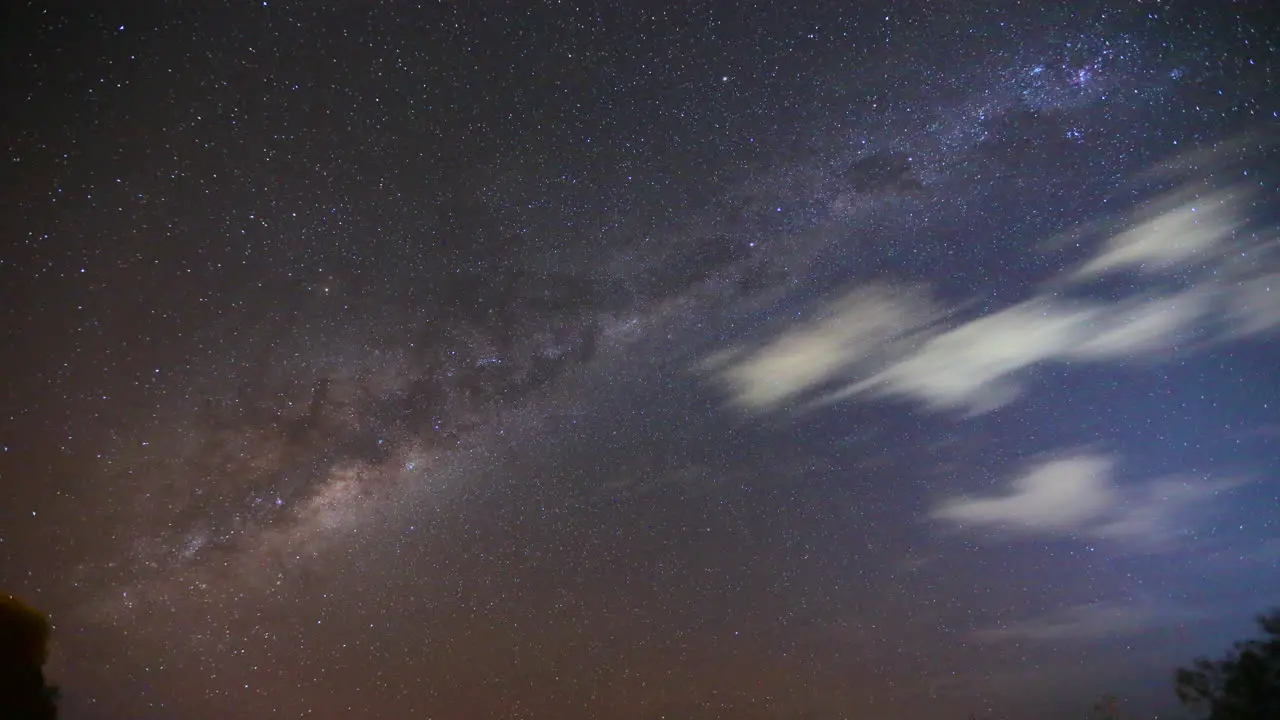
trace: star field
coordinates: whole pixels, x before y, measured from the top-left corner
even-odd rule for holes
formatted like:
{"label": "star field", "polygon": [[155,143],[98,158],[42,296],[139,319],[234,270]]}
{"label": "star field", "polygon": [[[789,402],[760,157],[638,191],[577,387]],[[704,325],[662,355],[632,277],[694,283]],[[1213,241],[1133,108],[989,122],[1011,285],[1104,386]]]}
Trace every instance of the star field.
{"label": "star field", "polygon": [[49,673],[66,718],[957,718],[1080,717],[1108,693],[1136,717],[1168,716],[1174,667],[1235,640],[1279,594],[1280,245],[1276,23],[1262,3],[1096,3],[1049,8],[1013,3],[608,4],[210,3],[66,5],[34,2],[5,10],[0,314],[5,342],[0,420],[0,585],[49,613],[56,629]]}

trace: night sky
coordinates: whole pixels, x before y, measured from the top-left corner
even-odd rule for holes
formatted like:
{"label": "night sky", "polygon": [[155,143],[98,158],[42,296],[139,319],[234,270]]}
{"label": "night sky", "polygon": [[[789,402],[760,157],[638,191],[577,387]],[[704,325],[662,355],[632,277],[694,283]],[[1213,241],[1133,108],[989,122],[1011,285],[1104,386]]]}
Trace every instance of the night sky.
{"label": "night sky", "polygon": [[1173,668],[1249,634],[1252,616],[1280,602],[1280,29],[1266,2],[499,3],[142,1],[6,4],[0,24],[0,238],[0,585],[49,613],[56,629],[49,673],[67,718],[779,718],[899,720],[1078,718],[1108,692],[1138,717],[1171,717]]}

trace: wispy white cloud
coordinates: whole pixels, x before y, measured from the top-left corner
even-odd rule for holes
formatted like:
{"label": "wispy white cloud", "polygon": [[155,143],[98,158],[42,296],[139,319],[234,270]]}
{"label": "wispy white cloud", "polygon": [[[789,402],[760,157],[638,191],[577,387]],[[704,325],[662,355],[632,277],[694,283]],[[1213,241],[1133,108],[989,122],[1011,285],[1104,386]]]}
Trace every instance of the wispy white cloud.
{"label": "wispy white cloud", "polygon": [[1165,350],[1192,331],[1209,306],[1210,297],[1203,291],[1188,291],[1150,300],[1113,305],[1056,302],[1042,297],[1022,303],[929,338],[909,354],[866,379],[857,381],[824,399],[824,403],[867,393],[913,398],[931,409],[958,409],[979,413],[996,409],[1016,399],[1022,393],[1022,379],[1028,369],[1045,362],[1105,362],[1144,356]]}
{"label": "wispy white cloud", "polygon": [[1227,311],[1233,333],[1238,336],[1256,335],[1268,332],[1280,327],[1280,273],[1272,273],[1241,281],[1228,290]]}
{"label": "wispy white cloud", "polygon": [[1189,264],[1213,260],[1220,254],[1219,246],[1244,223],[1246,216],[1240,203],[1243,193],[1236,191],[1226,191],[1202,197],[1193,188],[1172,195],[1157,203],[1155,212],[1129,229],[1114,236],[1105,243],[1098,254],[1073,274],[1074,279],[1085,280],[1124,270],[1134,270],[1150,274],[1170,271]]}
{"label": "wispy white cloud", "polygon": [[1063,359],[1076,359],[1086,361],[1120,360],[1167,350],[1194,330],[1198,322],[1211,311],[1214,293],[1204,289],[1194,289],[1141,302],[1123,303],[1098,314],[1103,318],[1080,344],[1063,348]]}
{"label": "wispy white cloud", "polygon": [[1021,392],[1017,373],[1035,364],[1061,356],[1087,339],[1089,326],[1100,321],[1099,310],[1088,307],[1067,307],[1040,300],[1023,303],[934,336],[921,343],[918,348],[867,379],[858,381],[825,399],[829,402],[864,393],[899,395],[916,399],[935,409],[967,408],[976,412],[994,409],[1012,401]]}
{"label": "wispy white cloud", "polygon": [[753,351],[712,361],[721,366],[720,380],[729,387],[735,403],[750,410],[767,410],[783,404],[804,393],[820,387],[840,377],[928,321],[932,313],[929,302],[917,293],[882,285],[874,285],[853,291],[827,307],[819,317],[782,333],[772,341]]}
{"label": "wispy white cloud", "polygon": [[972,637],[983,642],[1092,640],[1128,635],[1199,617],[1197,613],[1172,606],[1153,604],[1137,604],[1129,605],[1106,602],[1099,602],[1072,606],[1034,618],[975,631]]}
{"label": "wispy white cloud", "polygon": [[[821,318],[786,330],[754,351],[720,356],[713,369],[736,405],[753,412],[770,411],[802,398],[817,406],[855,397],[884,396],[907,398],[935,410],[959,410],[972,414],[992,411],[1020,397],[1030,369],[1046,363],[1105,363],[1160,356],[1194,338],[1221,341],[1280,328],[1280,273],[1264,271],[1276,264],[1264,256],[1243,265],[1232,249],[1247,219],[1248,190],[1236,189],[1202,196],[1195,187],[1157,201],[1126,230],[1114,236],[1076,270],[1067,271],[1027,300],[947,329],[936,322],[941,314],[920,298],[922,294],[879,285],[852,292],[831,305]],[[1130,296],[1113,301],[1063,299],[1063,293],[1121,271],[1166,275],[1184,287],[1177,290],[1138,287]],[[1257,250],[1267,244],[1249,240]]]}
{"label": "wispy white cloud", "polygon": [[1095,454],[1079,454],[1042,462],[1011,482],[1006,493],[988,496],[954,498],[939,505],[930,514],[934,519],[953,523],[963,528],[985,528],[1025,534],[1064,534],[1112,540],[1154,549],[1166,547],[1185,528],[1187,513],[1201,510],[1220,493],[1241,485],[1239,480],[1163,478],[1121,487],[1113,481],[1117,463],[1113,458]]}
{"label": "wispy white cloud", "polygon": [[1237,478],[1212,479],[1183,477],[1170,477],[1150,481],[1130,490],[1119,507],[1099,523],[1089,528],[1089,533],[1100,538],[1139,543],[1153,549],[1166,545],[1187,529],[1195,526],[1193,515],[1203,513],[1220,494],[1241,486],[1245,482]]}
{"label": "wispy white cloud", "polygon": [[999,496],[976,498],[960,498],[945,503],[932,512],[934,518],[969,526],[986,526],[1025,531],[1079,531],[1105,515],[1117,504],[1116,492],[1109,481],[1114,461],[1102,456],[1083,455],[1045,463],[1013,481],[1009,492]]}

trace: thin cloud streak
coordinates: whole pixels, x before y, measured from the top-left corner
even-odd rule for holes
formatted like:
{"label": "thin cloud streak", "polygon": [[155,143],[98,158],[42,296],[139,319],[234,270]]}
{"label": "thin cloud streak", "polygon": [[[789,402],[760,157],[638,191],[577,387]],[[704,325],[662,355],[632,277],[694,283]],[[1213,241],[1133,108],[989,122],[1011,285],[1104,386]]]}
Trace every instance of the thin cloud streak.
{"label": "thin cloud streak", "polygon": [[1054,535],[1084,537],[1125,543],[1149,550],[1168,549],[1189,526],[1187,515],[1204,510],[1220,494],[1240,486],[1242,481],[1170,477],[1121,486],[1114,481],[1118,462],[1112,457],[1095,454],[1080,454],[1044,461],[1013,480],[1004,494],[954,498],[940,504],[929,514],[932,519],[951,523],[965,530],[990,529],[1024,535]]}
{"label": "thin cloud streak", "polygon": [[1176,607],[1148,604],[1130,605],[1108,602],[1075,605],[1026,620],[978,630],[971,634],[976,641],[992,643],[1028,641],[1050,642],[1067,641],[1085,641],[1114,638],[1146,631],[1200,617],[1197,613]]}

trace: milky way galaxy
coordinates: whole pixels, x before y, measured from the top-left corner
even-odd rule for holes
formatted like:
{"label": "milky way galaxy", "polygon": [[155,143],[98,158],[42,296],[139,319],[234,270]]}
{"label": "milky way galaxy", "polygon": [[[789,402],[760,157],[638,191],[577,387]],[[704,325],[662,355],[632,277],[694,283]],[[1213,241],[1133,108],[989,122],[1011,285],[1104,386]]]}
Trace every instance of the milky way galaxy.
{"label": "milky way galaxy", "polygon": [[1075,718],[1108,693],[1138,718],[1170,712],[1172,669],[1237,638],[1280,596],[1277,410],[1280,405],[1280,96],[1275,85],[1280,29],[1260,4],[1143,3],[1046,8],[1007,3],[578,5],[543,7],[269,3],[9,10],[2,41],[13,82],[0,106],[6,148],[0,291],[7,383],[0,401],[0,584],[49,613],[56,628],[49,672],[66,718],[925,718]]}

